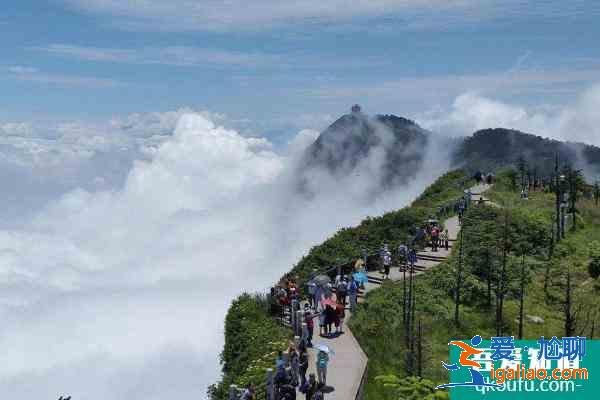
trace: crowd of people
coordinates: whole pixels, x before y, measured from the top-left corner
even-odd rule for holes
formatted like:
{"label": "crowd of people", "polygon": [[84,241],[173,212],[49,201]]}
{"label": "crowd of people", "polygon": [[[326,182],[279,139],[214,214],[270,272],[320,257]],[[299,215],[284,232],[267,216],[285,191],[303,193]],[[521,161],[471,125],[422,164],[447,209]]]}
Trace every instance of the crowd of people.
{"label": "crowd of people", "polygon": [[[290,310],[293,315],[302,307],[302,321],[307,328],[297,344],[291,343],[286,353],[280,351],[275,361],[275,372],[273,380],[276,400],[295,400],[297,391],[304,394],[306,400],[323,400],[326,392],[333,389],[327,386],[327,371],[330,358],[330,352],[327,346],[316,345],[315,372],[307,375],[310,362],[308,349],[314,347],[315,323],[319,328],[319,337],[332,338],[342,334],[347,306],[352,313],[356,312],[358,296],[367,281],[367,263],[372,268],[373,260],[365,249],[362,254],[353,264],[351,268],[329,268],[329,272],[337,270],[337,275],[333,280],[326,274],[318,275],[315,269],[313,276],[307,283],[308,298],[302,303],[296,278],[288,277],[271,290],[271,295],[281,307],[296,306]],[[417,251],[429,245],[434,252],[443,247],[448,252],[450,239],[448,229],[443,229],[433,216],[427,222],[411,231],[411,240],[398,246],[397,254],[394,258],[388,244],[384,242],[376,255],[384,281],[390,278],[390,274],[394,259],[401,272],[408,270],[414,272],[418,260]],[[447,215],[453,210],[458,216],[460,223],[473,195],[470,190],[456,202],[443,207],[442,214]],[[256,400],[256,390],[252,385],[248,385],[242,395],[241,400]],[[481,174],[479,180],[491,182],[494,176]]]}
{"label": "crowd of people", "polygon": [[[302,321],[306,326],[306,330],[297,346],[291,344],[286,353],[280,352],[275,363],[275,377],[274,382],[277,400],[295,399],[297,391],[304,393],[307,400],[323,399],[327,381],[328,352],[320,350],[316,352],[315,367],[316,374],[307,375],[309,364],[308,349],[313,347],[315,325],[318,325],[318,335],[323,338],[333,338],[342,335],[347,306],[352,313],[356,311],[358,296],[361,289],[367,281],[367,260],[374,265],[366,251],[352,264],[352,268],[332,268],[328,271],[338,271],[334,280],[327,275],[314,273],[312,278],[307,283],[308,296],[305,302],[301,302],[297,281],[289,277],[272,290],[272,294],[281,306],[295,305],[299,309],[292,309],[292,314],[302,308]],[[389,245],[384,242],[377,254],[380,269],[384,280],[389,279],[393,261],[402,270],[415,271],[415,266],[418,260],[417,250],[430,244],[432,252],[440,248],[449,249],[449,229],[443,229],[435,218],[431,218],[414,231],[414,237],[407,244],[403,243],[398,246],[397,255],[393,257]],[[460,219],[467,207],[467,196],[456,203],[456,210]],[[245,392],[244,400],[254,399],[250,386]]]}

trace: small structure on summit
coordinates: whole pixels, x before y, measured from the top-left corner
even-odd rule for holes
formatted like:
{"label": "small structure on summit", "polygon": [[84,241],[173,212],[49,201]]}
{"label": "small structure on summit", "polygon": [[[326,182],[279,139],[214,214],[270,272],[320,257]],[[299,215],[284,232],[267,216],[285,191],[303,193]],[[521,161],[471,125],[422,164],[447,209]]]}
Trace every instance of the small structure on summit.
{"label": "small structure on summit", "polygon": [[361,112],[361,106],[357,104],[354,104],[351,108],[352,115],[353,114],[357,114]]}

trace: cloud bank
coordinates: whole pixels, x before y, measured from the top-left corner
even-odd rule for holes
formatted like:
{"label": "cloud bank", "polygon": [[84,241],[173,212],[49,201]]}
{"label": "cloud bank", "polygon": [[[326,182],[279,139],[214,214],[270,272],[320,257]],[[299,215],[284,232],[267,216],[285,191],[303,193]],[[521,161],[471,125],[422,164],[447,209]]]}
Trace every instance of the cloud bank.
{"label": "cloud bank", "polygon": [[[367,215],[375,215],[408,203],[444,170],[445,159],[429,157],[433,165],[421,172],[408,186],[372,199],[364,196],[380,163],[378,151],[358,166],[355,174],[342,181],[313,170],[310,181],[315,194],[311,199],[298,195],[293,170],[301,152],[317,134],[307,130],[299,133],[284,153],[276,153],[267,139],[247,137],[214,123],[218,115],[183,110],[169,114],[140,114],[98,125],[63,124],[37,136],[35,126],[2,125],[3,138],[13,150],[21,145],[22,153],[9,160],[17,172],[28,168],[31,178],[45,179],[54,190],[38,208],[0,231],[0,347],[6,349],[0,371],[0,386],[7,397],[23,399],[57,398],[61,393],[88,399],[125,399],[204,398],[207,385],[218,379],[218,354],[222,346],[223,319],[230,300],[243,291],[264,290],[308,250],[339,228],[356,223]],[[127,161],[117,168],[123,180],[105,180],[104,185],[89,185],[89,174],[70,174],[74,181],[59,190],[54,183],[76,165],[85,165],[100,175],[102,162],[90,163],[89,159],[104,153],[104,169],[124,147]],[[42,172],[54,164],[57,177]]]}
{"label": "cloud bank", "polygon": [[600,115],[597,111],[600,107],[600,83],[588,88],[579,94],[576,100],[570,104],[559,106],[544,106],[530,107],[512,104],[494,99],[474,92],[468,92],[456,97],[450,109],[441,109],[422,114],[418,119],[421,124],[432,130],[455,136],[466,136],[480,129],[501,127],[512,129],[565,141],[580,142],[600,146]]}

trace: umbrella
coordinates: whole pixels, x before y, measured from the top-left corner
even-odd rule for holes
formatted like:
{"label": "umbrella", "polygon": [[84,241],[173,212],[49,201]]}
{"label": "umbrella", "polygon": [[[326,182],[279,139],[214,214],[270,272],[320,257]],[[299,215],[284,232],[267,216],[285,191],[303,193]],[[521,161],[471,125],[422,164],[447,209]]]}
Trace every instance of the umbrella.
{"label": "umbrella", "polygon": [[331,279],[326,275],[319,275],[312,279],[315,284],[321,286],[325,286],[326,284],[331,282]]}
{"label": "umbrella", "polygon": [[320,351],[333,355],[335,355],[335,351],[325,344],[317,344],[314,348]]}
{"label": "umbrella", "polygon": [[353,274],[354,280],[359,283],[367,283],[368,281],[368,276],[363,272],[358,272]]}

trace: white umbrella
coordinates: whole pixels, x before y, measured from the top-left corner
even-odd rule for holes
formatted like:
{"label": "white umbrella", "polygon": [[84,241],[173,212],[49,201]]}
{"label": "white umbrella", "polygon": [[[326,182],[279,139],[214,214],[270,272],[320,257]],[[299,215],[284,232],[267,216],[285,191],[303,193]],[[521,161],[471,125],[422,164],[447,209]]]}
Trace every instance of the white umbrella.
{"label": "white umbrella", "polygon": [[314,348],[320,351],[333,355],[335,355],[335,351],[325,344],[317,344]]}

